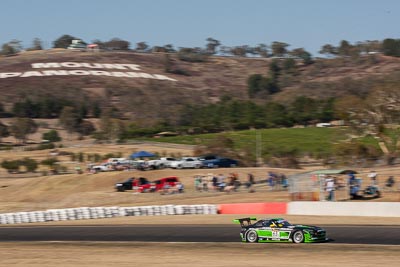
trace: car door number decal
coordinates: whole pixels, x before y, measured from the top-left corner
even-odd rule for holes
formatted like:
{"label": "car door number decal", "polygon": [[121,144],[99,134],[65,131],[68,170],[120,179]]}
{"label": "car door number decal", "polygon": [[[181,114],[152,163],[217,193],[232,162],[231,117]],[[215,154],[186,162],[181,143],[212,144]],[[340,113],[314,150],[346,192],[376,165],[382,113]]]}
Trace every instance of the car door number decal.
{"label": "car door number decal", "polygon": [[279,232],[278,230],[272,230],[272,238],[279,238],[280,237]]}

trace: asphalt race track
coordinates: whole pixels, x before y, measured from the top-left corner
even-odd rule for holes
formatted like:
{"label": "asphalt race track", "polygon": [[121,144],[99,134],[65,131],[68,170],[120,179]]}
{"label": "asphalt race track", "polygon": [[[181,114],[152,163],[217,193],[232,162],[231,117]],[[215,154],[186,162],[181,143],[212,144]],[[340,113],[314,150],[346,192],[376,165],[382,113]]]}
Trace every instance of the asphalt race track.
{"label": "asphalt race track", "polygon": [[[240,242],[239,236],[240,226],[236,225],[133,225],[94,225],[90,226],[8,226],[0,227],[0,242],[11,241],[125,241],[154,242]],[[352,244],[375,244],[400,245],[400,226],[395,225],[391,226],[387,226],[323,225],[319,225],[326,230],[331,243]]]}

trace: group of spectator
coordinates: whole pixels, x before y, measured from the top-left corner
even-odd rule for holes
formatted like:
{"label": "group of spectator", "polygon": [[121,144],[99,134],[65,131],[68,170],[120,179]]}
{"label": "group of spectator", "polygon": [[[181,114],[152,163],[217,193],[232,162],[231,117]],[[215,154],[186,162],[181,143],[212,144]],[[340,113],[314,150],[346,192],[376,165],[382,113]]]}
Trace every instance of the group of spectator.
{"label": "group of spectator", "polygon": [[[230,173],[226,176],[221,173],[217,175],[212,174],[211,172],[206,175],[198,174],[194,176],[194,182],[196,191],[201,192],[226,192],[228,193],[238,191],[239,187],[243,186],[245,188],[251,193],[255,192],[255,189],[253,185],[257,183],[255,177],[252,173],[246,173],[246,182],[242,182],[239,178],[239,175],[236,173]],[[276,174],[272,172],[269,172],[265,180],[261,179],[260,183],[266,180],[266,184],[270,186],[270,190],[284,189],[288,187],[288,182],[287,177],[283,174]]]}
{"label": "group of spectator", "polygon": [[163,187],[160,193],[162,195],[172,194],[176,194],[183,193],[184,191],[184,187],[183,183],[179,182],[176,182],[174,186],[169,185],[171,184],[166,183]]}
{"label": "group of spectator", "polygon": [[208,175],[203,175],[199,174],[194,176],[195,187],[196,191],[203,192],[213,191],[228,192],[236,191],[241,185],[238,174],[236,173],[231,173],[227,176],[221,173],[217,175],[210,173],[206,174]]}
{"label": "group of spectator", "polygon": [[288,180],[285,174],[282,173],[280,174],[275,173],[271,171],[267,173],[269,174],[268,175],[267,182],[270,187],[271,190],[279,190],[286,189],[288,186]]}
{"label": "group of spectator", "polygon": [[[380,190],[378,184],[378,175],[376,171],[373,170],[368,173],[367,177],[370,183],[362,190],[362,178],[358,177],[353,173],[348,174],[348,179],[347,183],[349,187],[349,195],[350,199],[359,199],[364,197],[362,196],[366,194],[368,195],[372,195],[376,197],[380,197]],[[336,177],[333,177],[328,175],[325,179],[326,200],[331,201],[335,201],[335,192],[336,190],[346,186],[342,180]],[[385,188],[393,188],[395,183],[394,176],[389,176],[385,183]]]}

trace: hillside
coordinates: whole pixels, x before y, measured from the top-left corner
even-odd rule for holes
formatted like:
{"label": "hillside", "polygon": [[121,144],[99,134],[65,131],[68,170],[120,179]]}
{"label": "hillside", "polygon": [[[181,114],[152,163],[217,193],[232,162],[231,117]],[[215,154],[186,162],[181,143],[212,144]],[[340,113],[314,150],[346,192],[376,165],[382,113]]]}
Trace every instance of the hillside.
{"label": "hillside", "polygon": [[[167,55],[160,53],[149,54],[129,52],[80,52],[58,49],[26,52],[16,56],[0,58],[0,101],[9,111],[14,103],[29,98],[33,100],[47,96],[90,104],[98,103],[103,107],[115,107],[127,118],[134,119],[139,122],[145,122],[150,119],[172,118],[184,104],[202,104],[218,101],[221,96],[227,95],[236,99],[248,99],[247,88],[247,78],[252,74],[260,74],[267,75],[271,59],[210,56],[206,61],[193,63],[179,60],[175,54]],[[367,92],[371,86],[388,77],[397,77],[400,70],[400,59],[378,55],[369,55],[355,60],[346,58],[336,59],[317,59],[313,65],[303,66],[299,63],[294,73],[283,73],[280,78],[282,91],[266,98],[285,103],[300,95],[305,95],[320,98],[339,96],[356,91],[361,94]]]}

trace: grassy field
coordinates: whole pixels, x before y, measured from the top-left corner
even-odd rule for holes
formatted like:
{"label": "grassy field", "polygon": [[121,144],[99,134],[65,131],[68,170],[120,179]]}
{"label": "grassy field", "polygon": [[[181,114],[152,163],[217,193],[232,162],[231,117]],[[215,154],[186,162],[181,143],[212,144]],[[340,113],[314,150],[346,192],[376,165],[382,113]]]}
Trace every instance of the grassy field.
{"label": "grassy field", "polygon": [[[295,151],[300,155],[306,154],[315,156],[332,153],[334,144],[347,139],[348,129],[343,127],[327,128],[307,127],[309,128],[297,128],[271,129],[249,130],[211,134],[194,135],[171,137],[164,137],[156,139],[159,142],[176,143],[180,144],[199,145],[206,144],[216,139],[218,135],[222,135],[233,140],[235,148],[239,149],[252,148],[255,152],[257,144],[261,147],[263,156],[267,156],[276,153]],[[150,141],[155,139],[142,139]],[[259,134],[259,139],[257,139]]]}

